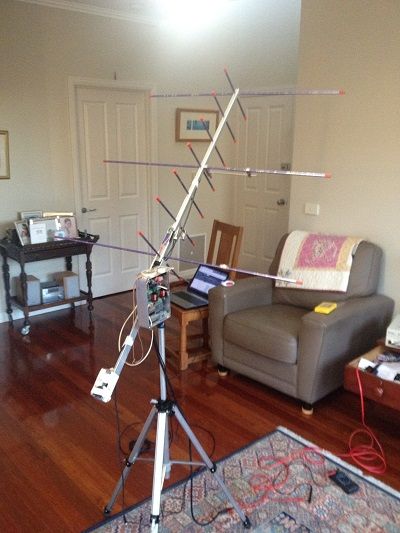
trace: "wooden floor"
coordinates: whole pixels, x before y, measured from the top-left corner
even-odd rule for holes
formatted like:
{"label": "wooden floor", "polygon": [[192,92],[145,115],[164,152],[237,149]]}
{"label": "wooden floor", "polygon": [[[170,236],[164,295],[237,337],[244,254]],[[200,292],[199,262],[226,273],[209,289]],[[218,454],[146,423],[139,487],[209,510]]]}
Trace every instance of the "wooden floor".
{"label": "wooden floor", "polygon": [[[20,335],[21,321],[16,321],[14,329],[5,324],[0,324],[0,453],[0,532],[78,532],[103,519],[102,510],[109,499],[119,476],[122,459],[117,450],[115,402],[104,404],[90,397],[90,391],[100,368],[113,366],[118,356],[117,341],[120,327],[130,311],[131,294],[127,293],[95,300],[91,332],[86,309],[64,310],[32,318],[31,334],[25,337]],[[286,427],[336,454],[346,453],[349,434],[360,425],[359,401],[356,395],[340,390],[318,403],[312,417],[301,415],[299,402],[238,375],[221,378],[210,363],[202,362],[181,374],[170,367],[170,378],[177,399],[191,426],[206,450],[215,459],[221,458],[281,425]],[[125,367],[118,384],[118,410],[122,435],[121,448],[127,451],[129,443],[137,436],[150,409],[149,400],[158,397],[159,374],[156,358],[153,352],[140,367]],[[400,414],[367,401],[366,406],[367,422],[377,433],[386,453],[388,464],[387,473],[380,479],[400,490]],[[125,505],[131,505],[150,495],[152,483],[152,464],[140,463],[133,467],[125,488]],[[174,431],[170,456],[187,460],[188,445],[181,431]],[[187,475],[187,467],[173,466],[170,483]],[[113,511],[121,510],[121,497],[115,505]],[[169,332],[175,328],[171,319],[166,325]],[[142,341],[147,347],[148,337]],[[149,438],[154,441],[154,431]]]}

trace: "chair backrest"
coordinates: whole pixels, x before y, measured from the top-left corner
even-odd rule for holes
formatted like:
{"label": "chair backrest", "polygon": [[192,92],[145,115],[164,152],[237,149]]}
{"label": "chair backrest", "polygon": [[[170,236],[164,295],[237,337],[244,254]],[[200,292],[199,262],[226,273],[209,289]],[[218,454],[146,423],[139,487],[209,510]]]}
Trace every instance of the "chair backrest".
{"label": "chair backrest", "polygon": [[[358,246],[353,258],[352,266],[349,279],[348,287],[346,292],[324,291],[319,291],[289,288],[275,288],[273,294],[273,299],[274,303],[279,303],[312,309],[317,305],[323,301],[332,301],[337,302],[346,300],[350,298],[368,296],[375,294],[379,279],[382,251],[377,245],[363,240]],[[276,253],[269,270],[270,274],[274,275],[278,272],[280,257],[287,237],[287,233],[281,239],[278,245]]]}
{"label": "chair backrest", "polygon": [[[214,220],[207,257],[207,263],[212,263],[218,265],[225,264],[231,267],[237,267],[239,255],[242,240],[243,230],[242,226],[235,226],[216,220]],[[235,279],[236,275],[235,271],[230,273],[230,279]]]}

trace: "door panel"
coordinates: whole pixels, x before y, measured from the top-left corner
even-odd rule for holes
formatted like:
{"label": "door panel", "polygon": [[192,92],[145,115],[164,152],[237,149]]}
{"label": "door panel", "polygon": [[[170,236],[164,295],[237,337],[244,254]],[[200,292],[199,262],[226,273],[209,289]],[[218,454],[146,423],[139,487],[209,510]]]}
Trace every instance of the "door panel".
{"label": "door panel", "polygon": [[[271,174],[250,177],[246,176],[237,178],[235,192],[236,223],[244,226],[242,251],[239,262],[241,267],[266,272],[273,258],[280,237],[287,231],[288,225],[290,186],[290,176]],[[247,121],[239,120],[239,139],[237,151],[237,165],[241,167],[280,169],[282,164],[290,163],[292,146],[292,101],[290,97],[273,97],[269,99],[243,98],[241,101],[246,110]],[[281,199],[285,200],[281,206],[277,202]]]}
{"label": "door panel", "polygon": [[[137,233],[140,229],[147,235],[149,226],[148,205],[147,169],[130,165],[105,164],[104,159],[131,160],[147,160],[149,151],[148,140],[147,108],[148,94],[144,91],[86,87],[78,87],[76,91],[76,103],[79,147],[79,161],[81,206],[88,210],[83,214],[78,213],[80,228],[101,236],[98,242],[122,247],[138,249]],[[138,273],[149,265],[145,256],[125,251],[111,250],[103,247],[95,246],[92,253],[93,271],[93,294],[99,296],[131,289]],[[82,281],[86,278],[81,274]]]}

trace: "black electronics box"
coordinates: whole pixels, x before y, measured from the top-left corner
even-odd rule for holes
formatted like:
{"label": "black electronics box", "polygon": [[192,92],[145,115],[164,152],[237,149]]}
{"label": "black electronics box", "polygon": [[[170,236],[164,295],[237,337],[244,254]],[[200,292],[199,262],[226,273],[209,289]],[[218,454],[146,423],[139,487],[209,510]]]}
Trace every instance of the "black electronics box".
{"label": "black electronics box", "polygon": [[43,282],[40,284],[41,288],[41,295],[43,304],[49,303],[53,303],[64,299],[64,290],[63,286],[61,286],[55,281],[49,281],[47,282]]}

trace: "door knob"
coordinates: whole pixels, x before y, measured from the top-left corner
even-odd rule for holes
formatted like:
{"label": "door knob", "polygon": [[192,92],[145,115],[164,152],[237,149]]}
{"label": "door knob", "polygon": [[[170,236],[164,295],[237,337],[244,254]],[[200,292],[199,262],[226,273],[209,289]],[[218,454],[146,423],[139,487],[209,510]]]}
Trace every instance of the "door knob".
{"label": "door knob", "polygon": [[285,203],[287,203],[285,199],[282,198],[276,201],[277,205],[282,206],[287,204]]}
{"label": "door knob", "polygon": [[85,207],[82,207],[81,212],[83,213],[92,212],[96,211],[96,208],[92,209],[89,209]]}

